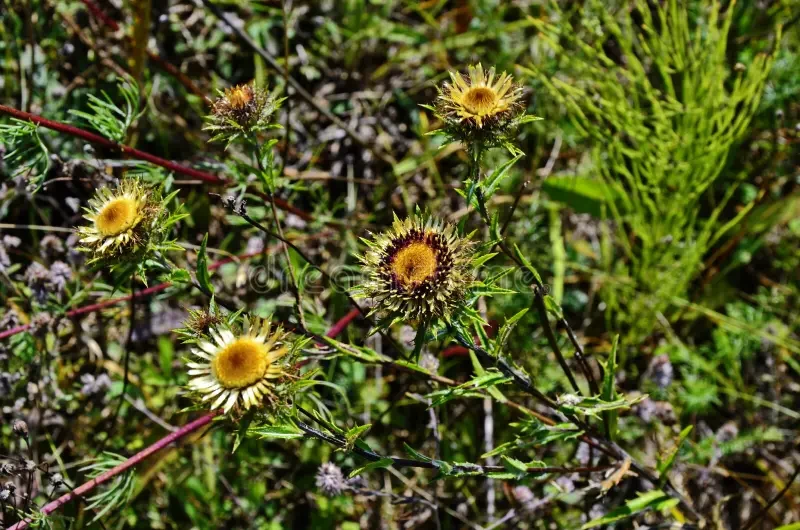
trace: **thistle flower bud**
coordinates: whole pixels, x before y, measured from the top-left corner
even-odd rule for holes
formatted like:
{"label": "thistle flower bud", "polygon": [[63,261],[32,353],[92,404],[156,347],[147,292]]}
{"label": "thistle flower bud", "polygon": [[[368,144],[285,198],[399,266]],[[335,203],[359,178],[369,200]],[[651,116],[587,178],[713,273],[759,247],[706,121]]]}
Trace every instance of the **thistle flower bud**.
{"label": "thistle flower bud", "polygon": [[272,116],[279,106],[281,100],[274,99],[265,88],[261,88],[251,84],[233,86],[220,92],[220,97],[214,102],[211,115],[206,118],[208,122],[203,128],[215,134],[210,141],[226,140],[229,145],[234,139],[264,129],[278,127],[272,121]]}
{"label": "thistle flower bud", "polygon": [[200,309],[198,310],[190,310],[189,315],[185,323],[187,329],[198,335],[202,335],[207,334],[212,327],[218,326],[222,322],[219,315],[206,309]]}
{"label": "thistle flower bud", "polygon": [[14,434],[22,438],[28,438],[29,434],[27,423],[20,419],[18,419],[13,422],[12,427]]}

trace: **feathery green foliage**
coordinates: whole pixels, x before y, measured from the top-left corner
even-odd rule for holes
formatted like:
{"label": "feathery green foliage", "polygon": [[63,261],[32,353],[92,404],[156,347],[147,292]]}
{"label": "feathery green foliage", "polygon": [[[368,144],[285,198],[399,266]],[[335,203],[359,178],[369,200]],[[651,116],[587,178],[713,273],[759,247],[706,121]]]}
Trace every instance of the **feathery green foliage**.
{"label": "feathery green foliage", "polygon": [[[734,2],[727,7],[728,15],[723,14],[720,1],[697,5],[701,15],[694,17],[687,6],[675,0],[653,6],[644,0],[637,0],[632,7],[619,9],[595,0],[582,11],[564,11],[554,2],[551,22],[535,21],[548,50],[557,56],[562,71],[552,78],[535,66],[526,69],[566,110],[577,133],[593,142],[592,161],[605,186],[607,209],[615,223],[623,260],[611,260],[614,274],[625,274],[636,280],[634,289],[621,290],[617,283],[604,284],[604,293],[618,325],[630,332],[632,341],[639,341],[651,331],[657,314],[668,308],[670,296],[684,293],[708,248],[729,227],[716,224],[730,194],[707,215],[702,215],[702,196],[724,169],[729,152],[743,136],[759,104],[776,53],[758,53],[749,64],[738,64],[731,70],[728,65],[727,49]],[[775,40],[781,40],[778,27]]]}

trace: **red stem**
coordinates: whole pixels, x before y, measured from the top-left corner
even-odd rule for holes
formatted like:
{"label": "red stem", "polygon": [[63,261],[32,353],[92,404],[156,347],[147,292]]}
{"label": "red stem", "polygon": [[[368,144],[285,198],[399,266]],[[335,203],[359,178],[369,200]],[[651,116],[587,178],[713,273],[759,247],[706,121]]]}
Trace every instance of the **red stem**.
{"label": "red stem", "polygon": [[87,8],[92,14],[94,16],[99,19],[113,31],[117,31],[120,27],[114,19],[104,13],[93,1],[89,0],[82,0],[84,4]]}
{"label": "red stem", "polygon": [[[125,145],[119,144],[99,135],[68,124],[47,119],[43,117],[0,104],[0,113],[7,114],[21,120],[25,120],[50,129],[83,139],[87,141],[130,156],[139,159],[144,160],[174,172],[213,184],[231,185],[231,181],[222,178],[215,175],[170,161]],[[293,206],[284,200],[269,196],[263,192],[253,191],[256,195],[275,204],[279,208],[296,215],[307,221],[313,221],[313,216]]]}
{"label": "red stem", "polygon": [[334,338],[340,334],[348,325],[351,321],[361,315],[359,308],[355,308],[350,310],[347,314],[338,321],[330,328],[326,334],[326,336],[330,338]]}
{"label": "red stem", "polygon": [[[221,409],[211,412],[195,420],[163,438],[135,455],[124,462],[99,476],[85,483],[44,506],[41,511],[41,515],[48,515],[69,502],[82,496],[97,486],[124,472],[168,445],[210,423],[213,418],[222,413]],[[353,309],[326,331],[326,336],[335,337],[344,330],[349,323],[361,314],[358,309]],[[27,528],[32,521],[31,519],[25,519],[8,528],[7,530],[21,530]],[[113,302],[131,299],[129,294],[128,296],[82,308],[76,311],[88,312],[90,308]],[[213,264],[209,268],[216,268],[231,261],[231,257]],[[160,285],[151,287],[150,290],[158,289],[170,284],[165,283]],[[250,256],[260,254],[260,252],[249,255]],[[138,294],[146,292],[142,291]]]}
{"label": "red stem", "polygon": [[[128,301],[132,298],[138,298],[147,296],[164,290],[170,286],[171,282],[166,282],[138,291],[134,294],[107,300],[74,309],[65,313],[65,317],[72,317],[101,310],[122,302]],[[255,256],[261,255],[265,252],[263,251],[244,254],[236,257],[228,257],[213,263],[209,266],[209,270],[215,270],[220,267],[237,259],[241,260],[248,259]],[[30,324],[24,324],[19,326],[0,332],[0,340],[1,340],[25,331],[30,328]],[[269,254],[277,251],[282,248],[282,243],[268,248],[266,251]]]}
{"label": "red stem", "polygon": [[[171,433],[133,456],[121,464],[93,479],[72,490],[44,506],[40,511],[41,515],[47,515],[75,499],[81,497],[99,485],[108,481],[131,468],[145,459],[176,441],[208,424],[223,411],[218,410],[206,414]],[[6,530],[21,530],[27,528],[33,520],[27,517],[10,527]]]}

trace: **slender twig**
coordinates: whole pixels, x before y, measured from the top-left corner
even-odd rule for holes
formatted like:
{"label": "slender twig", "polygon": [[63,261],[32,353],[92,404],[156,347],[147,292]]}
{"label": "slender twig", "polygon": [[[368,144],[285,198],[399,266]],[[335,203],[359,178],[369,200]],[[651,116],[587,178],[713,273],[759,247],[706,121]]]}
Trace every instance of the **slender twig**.
{"label": "slender twig", "polygon": [[353,308],[343,317],[339,320],[330,328],[326,334],[327,337],[334,338],[340,334],[349,324],[351,321],[361,315],[361,311],[357,308]]}
{"label": "slender twig", "polygon": [[394,165],[396,161],[387,153],[378,149],[372,144],[361,137],[340,118],[335,115],[328,109],[324,107],[304,88],[302,84],[292,77],[288,73],[278,62],[275,58],[251,39],[240,25],[235,23],[217,6],[209,0],[201,0],[203,5],[227,26],[250,48],[256,53],[279,74],[285,77],[286,82],[305,100],[318,112],[331,122],[341,129],[354,141],[370,151],[373,155],[390,165]]}
{"label": "slender twig", "polygon": [[[243,204],[236,207],[234,205],[234,212],[241,217],[253,227],[257,228],[265,234],[277,239],[281,241],[291,248],[311,267],[320,273],[325,280],[335,289],[343,293],[351,304],[359,311],[362,317],[374,327],[375,323],[368,311],[361,306],[350,293],[348,289],[340,284],[327,272],[313,261],[305,252],[292,242],[278,234],[271,231],[266,227],[248,215]],[[378,333],[401,355],[406,356],[406,352],[392,337],[382,330]]]}
{"label": "slender twig", "polygon": [[[231,185],[231,181],[209,173],[168,160],[156,156],[123,144],[119,144],[99,135],[65,123],[47,119],[41,116],[16,109],[0,104],[0,114],[6,114],[24,121],[29,121],[35,124],[85,140],[91,143],[99,145],[111,150],[145,161],[183,175],[198,179],[208,184]],[[281,209],[294,214],[307,221],[314,221],[312,215],[290,204],[285,200],[275,197],[271,197],[259,192],[254,192],[262,198],[272,202]]]}
{"label": "slender twig", "polygon": [[[201,98],[209,106],[212,102],[206,95],[189,77],[159,55],[148,48],[147,53],[148,57],[156,64],[179,81],[188,90]],[[91,0],[81,0],[92,15],[115,32],[120,29],[120,25]]]}
{"label": "slender twig", "polygon": [[[463,346],[473,350],[481,357],[491,362],[505,375],[511,378],[516,385],[558,413],[558,410],[551,401],[533,386],[529,377],[516,371],[503,358],[496,358],[456,333],[457,340]],[[629,460],[631,469],[654,485],[660,483],[656,477],[639,464],[623,449],[613,441],[598,435],[590,426],[573,415],[565,415],[569,420],[586,432],[588,436],[596,439],[600,443],[597,447],[607,454],[620,460]],[[532,281],[535,300],[534,305],[538,312],[544,328],[545,333],[562,369],[568,377],[573,387],[579,392],[576,382],[558,346],[548,318],[548,313],[544,300],[544,286],[539,278],[534,275]],[[679,501],[680,505],[684,507],[696,521],[702,518],[689,502],[667,479],[663,484],[665,490]],[[476,190],[480,213],[486,223],[490,223],[490,219],[481,189]],[[523,269],[524,265],[520,260],[508,247],[502,239],[499,243],[501,250],[519,267]],[[565,319],[561,317],[559,321],[565,328],[570,329]]]}
{"label": "slender twig", "polygon": [[[354,445],[350,452],[373,462],[388,458],[392,460],[392,466],[396,468],[411,467],[429,469],[438,469],[439,465],[433,461],[417,460],[391,456],[383,456],[375,452],[363,449]],[[589,473],[605,471],[614,466],[578,467],[548,466],[534,467],[527,468],[529,473],[557,473],[561,474],[580,473]],[[295,422],[302,431],[308,435],[317,438],[340,448],[346,447],[347,443],[340,435],[328,434],[310,426],[295,418]],[[454,471],[475,474],[482,474],[507,471],[504,466],[482,466],[477,464],[468,463],[464,464],[452,464]],[[316,417],[298,405],[298,410],[313,421],[320,421]]]}
{"label": "slender twig", "polygon": [[125,349],[123,365],[123,384],[119,400],[114,413],[111,417],[110,430],[105,439],[96,452],[98,454],[102,452],[107,441],[111,439],[114,430],[117,424],[117,421],[127,394],[129,382],[130,352],[133,346],[133,339],[136,325],[135,304],[136,301],[134,280],[131,278],[131,294],[129,302],[129,327],[125,345]]}
{"label": "slender twig", "polygon": [[[304,315],[302,295],[293,263],[290,256],[289,247],[286,245],[282,245],[284,254],[290,274],[291,282],[291,287],[294,292],[296,302],[298,317],[298,322],[303,329],[307,328]],[[267,171],[262,161],[261,151],[262,147],[257,138],[254,134],[250,142],[253,149],[257,166],[262,175]],[[286,239],[277,213],[277,209],[272,202],[272,217],[281,241]],[[272,197],[274,194],[274,189],[267,189],[268,196]],[[273,171],[272,166],[268,171]]]}
{"label": "slender twig", "polygon": [[740,530],[748,530],[754,527],[757,522],[767,515],[769,511],[790,489],[797,478],[800,474],[800,465],[798,465],[792,475],[781,490],[757,513],[742,526]]}
{"label": "slender twig", "polygon": [[[75,499],[82,496],[96,487],[110,480],[133,467],[152,455],[158,452],[173,443],[207,425],[223,411],[219,410],[206,414],[182,427],[174,432],[169,434],[125,461],[106,472],[74,489],[42,507],[39,514],[46,516]],[[26,528],[33,522],[33,518],[27,518],[6,529],[10,530],[22,530]]]}
{"label": "slender twig", "polygon": [[[581,391],[559,347],[554,333],[549,321],[549,313],[547,310],[544,298],[545,289],[540,279],[533,275],[531,281],[533,288],[534,299],[533,304],[537,311],[542,324],[545,335],[552,350],[560,366],[567,377],[571,386],[576,393],[581,394]],[[480,213],[486,223],[491,225],[491,220],[487,210],[484,196],[480,186],[476,191],[476,197],[478,201]],[[501,249],[516,265],[524,270],[524,265],[519,259],[508,247],[505,242],[501,240],[498,243]]]}
{"label": "slender twig", "polygon": [[[503,358],[493,356],[486,351],[471,342],[458,332],[451,330],[457,342],[476,353],[481,360],[494,365],[503,374],[511,379],[514,384],[558,414],[562,414],[568,420],[586,433],[583,441],[590,440],[593,445],[611,457],[621,461],[630,460],[630,468],[653,485],[659,484],[659,479],[652,473],[636,462],[627,452],[614,442],[598,434],[590,425],[571,414],[567,414],[559,410],[557,405],[534,386],[530,378],[515,369]],[[700,519],[700,516],[685,497],[667,480],[664,484],[664,489],[672,496],[679,500],[680,504],[696,519]]]}
{"label": "slender twig", "polygon": [[[77,308],[66,312],[65,316],[70,318],[84,314],[95,312],[117,304],[131,300],[132,297],[141,298],[151,295],[169,288],[172,284],[168,281],[160,284],[152,286],[132,294]],[[215,270],[224,265],[235,261],[247,259],[262,255],[264,251],[260,251],[222,259],[209,265],[209,270]],[[26,331],[30,328],[30,324],[25,324],[0,332],[0,340],[4,339],[19,333]],[[326,230],[308,237],[310,239],[317,238],[330,235],[330,231]],[[279,251],[283,245],[277,245],[267,249],[267,253]]]}
{"label": "slender twig", "polygon": [[0,223],[0,229],[15,229],[34,230],[51,232],[72,233],[76,231],[71,228],[67,228],[61,227],[44,225],[24,224]]}

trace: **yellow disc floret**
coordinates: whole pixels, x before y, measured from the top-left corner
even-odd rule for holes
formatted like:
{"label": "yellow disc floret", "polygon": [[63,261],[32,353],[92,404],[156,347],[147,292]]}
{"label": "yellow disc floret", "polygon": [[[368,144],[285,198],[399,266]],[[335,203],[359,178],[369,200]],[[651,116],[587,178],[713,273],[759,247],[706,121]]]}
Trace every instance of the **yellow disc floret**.
{"label": "yellow disc floret", "polygon": [[227,326],[210,327],[207,338],[196,343],[197,347],[192,350],[195,359],[188,363],[190,379],[189,387],[202,396],[202,401],[212,401],[211,409],[222,407],[226,413],[237,407],[244,410],[259,406],[266,400],[275,399],[277,381],[286,377],[295,370],[287,361],[290,348],[284,341],[286,336],[281,328],[274,329],[267,320],[245,318],[241,333],[236,334]]}
{"label": "yellow disc floret", "polygon": [[498,100],[497,92],[487,87],[482,87],[469,88],[463,96],[463,104],[468,113],[478,116],[485,116],[491,113],[496,107]]}
{"label": "yellow disc floret", "polygon": [[374,305],[372,312],[388,318],[410,321],[431,322],[437,319],[448,319],[464,302],[466,293],[474,279],[471,269],[474,245],[457,234],[455,227],[421,215],[415,215],[402,220],[395,218],[392,228],[370,240],[364,240],[370,249],[360,258],[367,275],[366,281],[353,290],[358,298],[370,298]]}
{"label": "yellow disc floret", "polygon": [[249,386],[263,377],[268,365],[268,353],[263,344],[247,338],[241,338],[224,348],[212,361],[212,372],[224,388],[239,388]]}
{"label": "yellow disc floret", "polygon": [[421,283],[435,274],[437,262],[436,251],[424,242],[413,242],[396,253],[392,266],[392,269],[399,282],[405,287],[413,286]]}
{"label": "yellow disc floret", "polygon": [[138,217],[137,210],[137,204],[134,198],[127,197],[120,197],[109,202],[103,206],[95,219],[95,227],[97,232],[105,236],[115,236],[131,228],[136,222]]}
{"label": "yellow disc floret", "polygon": [[225,90],[224,97],[231,109],[235,109],[239,110],[244,108],[253,100],[255,95],[253,87],[250,85],[238,85],[236,86]]}

